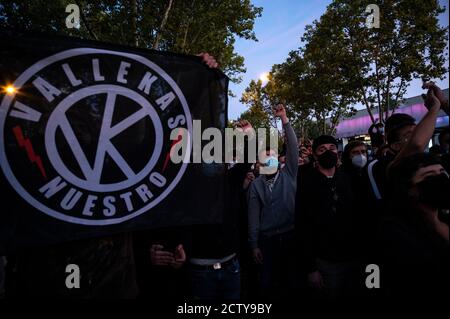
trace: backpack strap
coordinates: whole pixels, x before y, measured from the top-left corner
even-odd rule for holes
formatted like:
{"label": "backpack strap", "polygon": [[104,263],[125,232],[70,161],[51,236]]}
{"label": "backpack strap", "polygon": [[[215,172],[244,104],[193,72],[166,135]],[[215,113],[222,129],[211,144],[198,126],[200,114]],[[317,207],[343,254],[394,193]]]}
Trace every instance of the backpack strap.
{"label": "backpack strap", "polygon": [[381,200],[382,198],[381,194],[380,193],[374,177],[373,174],[373,168],[374,164],[378,162],[378,160],[373,160],[368,166],[368,174],[372,189],[377,200]]}

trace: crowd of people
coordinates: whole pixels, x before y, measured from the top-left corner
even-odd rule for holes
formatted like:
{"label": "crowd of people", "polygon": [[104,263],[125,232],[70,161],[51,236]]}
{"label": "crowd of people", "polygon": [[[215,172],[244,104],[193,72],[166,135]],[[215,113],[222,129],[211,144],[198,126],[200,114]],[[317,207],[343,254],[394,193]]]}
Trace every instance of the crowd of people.
{"label": "crowd of people", "polygon": [[[285,140],[282,151],[268,148],[259,152],[257,163],[226,164],[226,193],[225,212],[222,223],[128,233],[100,239],[91,239],[50,248],[34,249],[9,257],[6,269],[6,297],[23,295],[98,298],[130,298],[224,300],[278,300],[293,299],[299,296],[320,300],[333,300],[347,298],[443,297],[448,295],[449,195],[449,128],[440,134],[438,147],[425,151],[435,131],[436,118],[440,110],[448,108],[448,102],[440,89],[431,82],[423,86],[428,91],[423,101],[428,111],[418,124],[407,114],[394,114],[372,132],[373,146],[357,140],[348,143],[341,154],[338,150],[338,142],[333,136],[322,135],[311,141],[304,138],[298,139],[282,105],[275,107],[274,115],[281,119]],[[68,290],[64,284],[65,273],[64,268],[68,263],[77,263],[84,272],[80,289]],[[381,278],[379,288],[367,287],[367,265],[376,265]],[[246,120],[238,123],[244,130],[252,126]]]}

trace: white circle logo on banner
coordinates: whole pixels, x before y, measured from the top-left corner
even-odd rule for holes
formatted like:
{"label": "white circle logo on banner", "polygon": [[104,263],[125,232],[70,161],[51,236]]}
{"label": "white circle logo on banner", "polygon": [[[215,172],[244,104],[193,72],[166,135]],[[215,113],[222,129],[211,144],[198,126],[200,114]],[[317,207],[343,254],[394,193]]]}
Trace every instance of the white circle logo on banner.
{"label": "white circle logo on banner", "polygon": [[[146,58],[135,54],[91,48],[78,48],[61,52],[43,59],[31,66],[20,75],[13,85],[19,89],[18,93],[4,96],[0,111],[0,161],[4,174],[17,193],[32,206],[48,215],[67,222],[88,225],[107,225],[121,223],[148,211],[169,195],[177,185],[186,170],[186,162],[175,164],[168,159],[173,142],[169,137],[176,121],[178,129],[185,129],[188,133],[186,158],[190,158],[192,129],[192,120],[185,97],[175,81],[160,67]],[[106,65],[101,72],[99,65]]]}

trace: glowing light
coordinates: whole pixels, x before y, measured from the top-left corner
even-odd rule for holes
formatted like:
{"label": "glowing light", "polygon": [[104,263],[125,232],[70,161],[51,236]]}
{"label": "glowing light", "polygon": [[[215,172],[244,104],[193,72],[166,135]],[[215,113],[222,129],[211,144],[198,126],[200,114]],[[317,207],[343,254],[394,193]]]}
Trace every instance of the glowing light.
{"label": "glowing light", "polygon": [[263,83],[267,83],[269,80],[269,73],[267,72],[263,72],[265,73],[261,73],[259,78]]}
{"label": "glowing light", "polygon": [[4,90],[7,94],[11,95],[16,93],[17,91],[17,90],[13,85],[9,85],[7,86],[6,86]]}

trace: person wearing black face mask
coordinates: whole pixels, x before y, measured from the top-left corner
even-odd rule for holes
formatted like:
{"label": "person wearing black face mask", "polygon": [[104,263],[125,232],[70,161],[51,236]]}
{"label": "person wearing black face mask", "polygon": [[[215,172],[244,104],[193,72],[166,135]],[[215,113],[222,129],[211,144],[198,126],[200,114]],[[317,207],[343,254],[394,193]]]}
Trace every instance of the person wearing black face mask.
{"label": "person wearing black face mask", "polygon": [[442,221],[439,215],[439,210],[450,208],[450,203],[448,195],[450,191],[450,183],[449,176],[440,163],[434,156],[424,153],[419,153],[404,158],[397,163],[394,169],[390,170],[390,179],[394,186],[393,200],[390,205],[390,217],[385,218],[380,228],[378,236],[378,245],[380,273],[385,275],[383,288],[386,294],[391,298],[425,299],[429,298],[434,300],[448,298],[449,286],[449,257],[448,253],[449,239],[449,229],[447,224]]}
{"label": "person wearing black face mask", "polygon": [[320,298],[335,299],[358,296],[358,283],[363,283],[359,276],[364,271],[359,261],[360,252],[356,244],[359,242],[358,233],[358,223],[355,217],[354,201],[355,197],[352,191],[350,180],[348,176],[336,168],[338,161],[337,141],[331,136],[324,135],[315,139],[313,143],[313,155],[316,162],[316,166],[303,170],[299,176],[296,203],[296,226],[299,243],[302,251],[301,263],[308,283],[313,289],[313,295]]}

